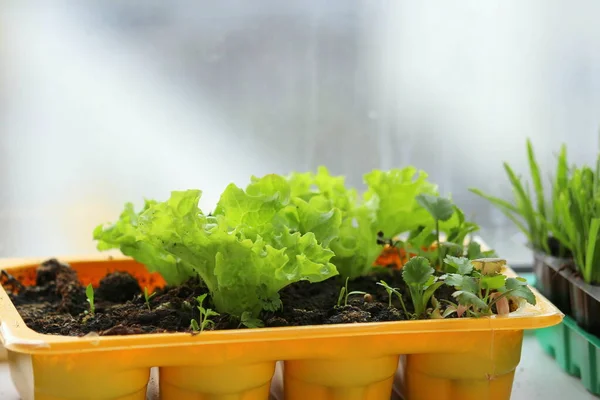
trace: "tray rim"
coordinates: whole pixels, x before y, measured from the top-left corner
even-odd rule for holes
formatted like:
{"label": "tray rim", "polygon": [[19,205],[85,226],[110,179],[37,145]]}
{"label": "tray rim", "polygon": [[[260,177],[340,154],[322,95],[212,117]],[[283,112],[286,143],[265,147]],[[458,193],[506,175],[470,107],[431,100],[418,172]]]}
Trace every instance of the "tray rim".
{"label": "tray rim", "polygon": [[[270,341],[287,341],[330,338],[345,338],[384,335],[404,335],[447,332],[451,333],[462,332],[507,330],[525,330],[543,328],[559,324],[563,320],[564,314],[534,288],[530,286],[536,297],[536,307],[522,302],[518,310],[506,316],[495,316],[480,318],[402,321],[325,325],[210,331],[195,335],[188,333],[166,333],[113,336],[103,336],[91,335],[80,337],[63,336],[38,333],[26,326],[4,288],[0,285],[0,341],[7,350],[29,354],[60,354],[78,352],[112,351],[127,349],[197,346]],[[144,269],[142,265],[125,256],[102,253],[86,256],[76,256],[54,257],[75,267],[79,264],[101,264],[113,261],[127,261]],[[15,270],[33,268],[50,257],[36,257],[34,258],[10,258],[0,259],[0,269]],[[518,276],[508,265],[502,272],[510,277]]]}

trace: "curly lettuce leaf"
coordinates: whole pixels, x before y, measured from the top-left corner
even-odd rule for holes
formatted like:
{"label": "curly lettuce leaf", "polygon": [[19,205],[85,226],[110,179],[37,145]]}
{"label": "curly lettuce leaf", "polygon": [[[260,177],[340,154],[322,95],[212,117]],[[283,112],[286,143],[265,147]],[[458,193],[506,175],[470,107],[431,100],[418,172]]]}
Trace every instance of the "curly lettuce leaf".
{"label": "curly lettuce leaf", "polygon": [[312,202],[319,203],[324,207],[334,207],[341,213],[341,223],[338,236],[330,242],[330,247],[335,254],[332,261],[343,278],[349,277],[354,278],[365,274],[369,272],[381,249],[376,240],[376,227],[374,223],[375,217],[369,208],[359,203],[359,198],[355,189],[347,188],[344,176],[332,176],[325,167],[319,167],[316,174],[310,172],[304,173],[293,173],[287,177],[290,183],[292,196]]}
{"label": "curly lettuce leaf", "polygon": [[369,189],[364,193],[364,200],[375,212],[378,229],[384,232],[386,236],[392,237],[401,233],[412,231],[420,226],[428,226],[433,220],[428,211],[419,204],[417,200],[418,195],[426,194],[438,196],[437,186],[427,181],[428,175],[423,171],[419,171],[414,167],[410,166],[402,169],[394,169],[387,171],[374,170],[363,177]]}
{"label": "curly lettuce leaf", "polygon": [[[332,176],[325,167],[319,167],[316,174],[308,172],[304,173],[294,173],[288,176],[292,195],[307,200],[320,196],[328,200],[332,206],[339,209],[342,214],[342,221],[338,238],[331,242],[330,247],[336,254],[332,261],[342,276],[353,278],[369,273],[374,263],[381,251],[381,247],[377,244],[377,232],[382,231],[388,237],[394,237],[400,234],[421,229],[427,234],[433,231],[435,224],[433,217],[418,200],[420,196],[437,201],[438,197],[437,186],[427,181],[427,174],[412,167],[387,171],[374,170],[363,177],[368,188],[362,197],[358,196],[356,189],[346,188],[344,176]],[[455,213],[451,207],[439,228],[454,238],[463,238],[467,231],[462,225],[462,213]],[[420,253],[423,246],[417,246]]]}
{"label": "curly lettuce leaf", "polygon": [[[139,247],[152,248],[188,267],[192,274],[199,275],[208,288],[215,306],[219,312],[239,316],[246,312],[255,317],[263,310],[275,310],[282,306],[278,292],[287,285],[302,280],[318,283],[339,273],[330,261],[334,254],[326,245],[338,237],[341,220],[341,211],[331,207],[329,201],[321,196],[316,196],[306,200],[292,197],[289,183],[283,178],[272,174],[261,178],[254,178],[246,190],[230,184],[223,193],[213,215],[207,216],[197,207],[202,193],[198,190],[174,191],[166,202],[151,202],[134,220],[123,221],[130,242]],[[155,267],[164,276],[172,273],[170,264],[160,264]],[[150,255],[133,252],[131,256],[141,262],[141,258],[152,262]]]}
{"label": "curly lettuce leaf", "polygon": [[154,245],[146,241],[138,241],[138,221],[140,215],[158,203],[152,200],[146,200],[143,208],[139,214],[135,212],[133,204],[128,202],[116,223],[108,225],[99,225],[94,229],[93,238],[98,241],[97,246],[98,250],[103,251],[113,249],[119,249],[124,255],[128,256],[145,265],[150,272],[159,272],[169,285],[178,285],[195,276],[195,272],[178,258],[166,251],[159,245]]}

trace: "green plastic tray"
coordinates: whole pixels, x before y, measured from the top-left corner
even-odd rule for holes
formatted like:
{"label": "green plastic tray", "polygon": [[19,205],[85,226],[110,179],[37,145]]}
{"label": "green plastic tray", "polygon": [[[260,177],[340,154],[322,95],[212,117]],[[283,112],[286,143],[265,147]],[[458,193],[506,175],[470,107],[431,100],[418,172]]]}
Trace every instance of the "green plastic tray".
{"label": "green plastic tray", "polygon": [[[554,326],[535,330],[535,334],[544,351],[556,360],[559,365],[564,371],[570,375],[580,378],[584,387],[593,394],[600,396],[600,338],[588,333],[578,326],[576,322],[568,316],[565,316],[562,323]],[[528,279],[530,284],[535,284],[535,277],[532,275],[522,275]]]}
{"label": "green plastic tray", "polygon": [[574,320],[569,317],[565,316],[562,323],[552,327],[539,329],[535,331],[536,336],[546,353],[555,358],[560,367],[569,374],[580,378],[585,388],[592,393],[600,396],[600,338],[589,334],[578,327]]}

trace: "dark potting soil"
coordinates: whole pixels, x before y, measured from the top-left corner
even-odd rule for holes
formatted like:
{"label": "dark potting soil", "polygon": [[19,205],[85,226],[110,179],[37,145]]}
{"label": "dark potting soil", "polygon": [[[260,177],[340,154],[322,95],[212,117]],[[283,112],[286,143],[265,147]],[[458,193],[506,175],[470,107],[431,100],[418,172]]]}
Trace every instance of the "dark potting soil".
{"label": "dark potting soil", "polygon": [[[195,298],[207,292],[206,288],[199,280],[192,280],[180,286],[158,289],[147,304],[141,287],[133,276],[123,272],[110,273],[102,279],[94,294],[95,315],[88,314],[89,307],[84,288],[78,280],[76,271],[56,260],[49,260],[38,267],[36,285],[27,287],[23,286],[13,278],[4,273],[2,284],[28,327],[40,333],[74,336],[81,336],[93,332],[103,335],[119,335],[168,332],[191,332],[190,321],[199,317]],[[299,282],[288,286],[280,292],[283,309],[276,312],[264,312],[261,317],[267,327],[337,324],[364,322],[397,321],[408,319],[399,301],[395,295],[390,308],[388,304],[388,295],[385,289],[375,283],[382,279],[402,293],[404,303],[409,313],[414,311],[407,288],[401,277],[401,271],[394,269],[376,268],[372,274],[349,282],[348,291],[364,291],[369,295],[350,295],[347,305],[337,306],[339,294],[343,283],[338,276],[320,283]],[[215,324],[206,329],[231,329],[242,328],[239,320],[231,316],[222,314],[213,318]],[[450,300],[453,289],[443,285],[436,293],[438,300]],[[205,302],[204,307],[214,308],[210,302]]]}

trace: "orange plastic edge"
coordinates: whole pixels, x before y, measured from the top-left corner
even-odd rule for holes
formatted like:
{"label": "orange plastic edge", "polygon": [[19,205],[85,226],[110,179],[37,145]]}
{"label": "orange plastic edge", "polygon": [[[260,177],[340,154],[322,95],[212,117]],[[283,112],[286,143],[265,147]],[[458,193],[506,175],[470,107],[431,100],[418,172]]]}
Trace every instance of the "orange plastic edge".
{"label": "orange plastic edge", "polygon": [[[511,315],[476,319],[427,320],[360,324],[211,331],[194,336],[182,333],[95,337],[70,337],[38,334],[26,326],[5,291],[0,286],[0,339],[7,350],[13,380],[23,398],[50,400],[86,398],[93,390],[95,399],[144,399],[150,368],[159,366],[161,398],[165,400],[267,400],[276,361],[283,361],[283,399],[350,400],[388,399],[395,379],[410,400],[429,399],[509,399],[514,371],[520,359],[523,330],[547,327],[561,322],[563,314],[532,287],[538,301],[535,307],[525,303]],[[127,270],[146,282],[161,285],[160,278],[147,273],[143,266],[125,257],[107,257],[103,255],[83,258],[60,258],[77,270],[83,283],[96,283],[107,271]],[[0,268],[18,277],[31,276],[42,259],[0,259]],[[507,267],[504,273],[509,276],[517,275]]]}

